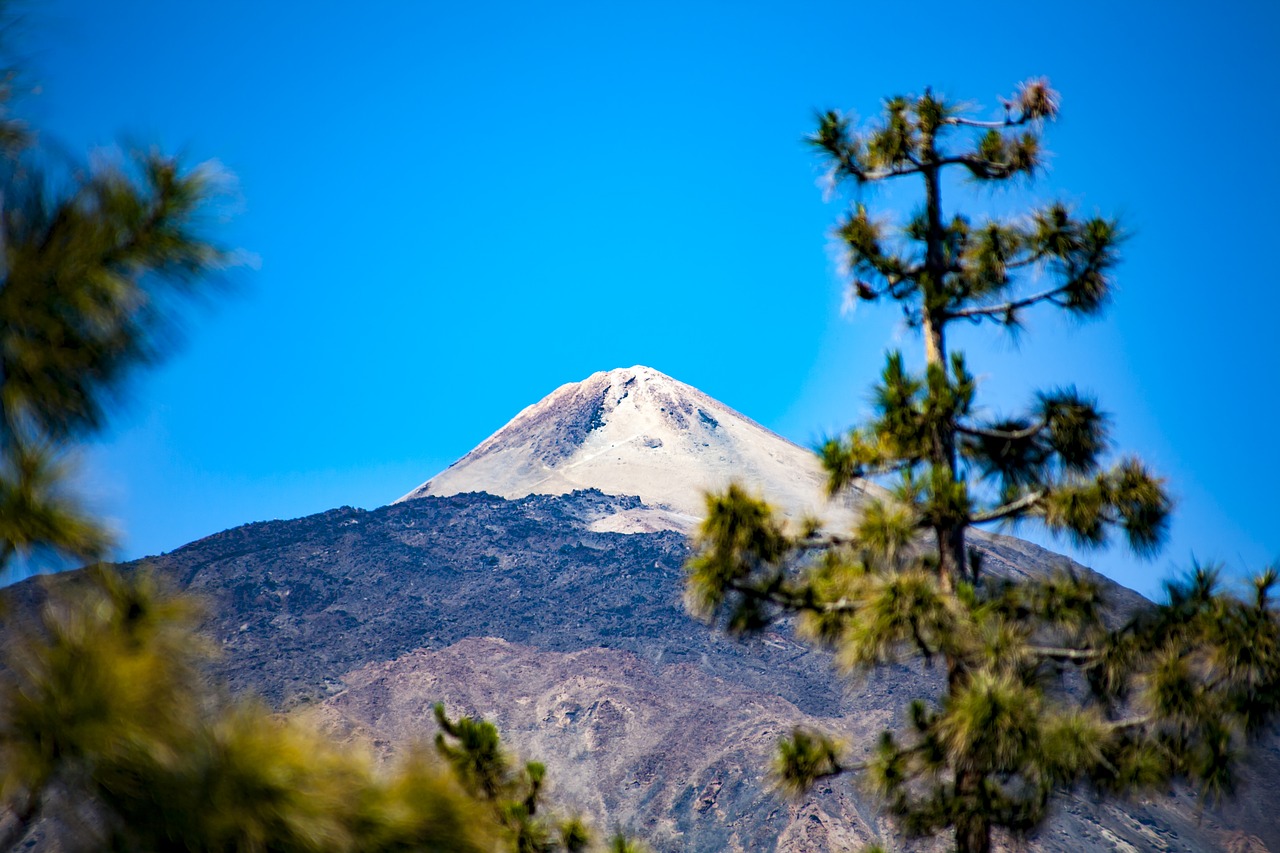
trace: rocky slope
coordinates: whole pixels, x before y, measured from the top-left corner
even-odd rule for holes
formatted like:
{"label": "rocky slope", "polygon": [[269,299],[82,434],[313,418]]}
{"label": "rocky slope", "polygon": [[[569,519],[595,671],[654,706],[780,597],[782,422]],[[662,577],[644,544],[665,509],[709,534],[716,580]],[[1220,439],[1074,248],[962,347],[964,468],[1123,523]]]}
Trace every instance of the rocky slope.
{"label": "rocky slope", "polygon": [[[434,733],[430,705],[443,700],[453,713],[493,719],[516,750],[549,764],[556,799],[610,829],[618,825],[650,838],[656,850],[846,850],[877,834],[901,844],[871,802],[842,780],[794,804],[771,794],[765,769],[778,736],[796,724],[823,727],[862,750],[882,727],[899,718],[910,698],[934,692],[936,672],[898,666],[851,685],[835,678],[828,655],[793,640],[785,626],[754,641],[737,643],[690,619],[682,605],[682,565],[689,552],[684,531],[700,511],[700,488],[722,484],[735,472],[766,494],[783,493],[793,516],[817,507],[839,514],[857,508],[822,506],[822,475],[809,455],[712,400],[655,372],[639,368],[595,375],[532,406],[465,458],[396,504],[371,511],[343,508],[296,520],[251,524],[211,536],[150,562],[154,569],[208,600],[207,630],[223,651],[220,670],[235,689],[253,689],[284,709],[308,705],[342,736],[371,738],[388,751]],[[1280,820],[1269,807],[1280,792],[1280,756],[1273,740],[1263,745],[1243,796],[1229,811],[1200,810],[1196,798],[1179,789],[1148,802],[1094,804],[1084,793],[1068,800],[1030,848],[1049,851],[1172,850],[1280,851]],[[980,537],[986,570],[1013,576],[1047,572],[1065,559],[1016,539]],[[39,582],[8,589],[10,623],[34,612],[45,592]],[[1103,581],[1118,614],[1142,604],[1138,595]],[[503,496],[482,493],[486,477]],[[903,849],[941,849],[921,842]]]}
{"label": "rocky slope", "polygon": [[[344,508],[298,520],[249,525],[212,536],[152,561],[155,569],[208,600],[208,632],[223,647],[222,672],[237,689],[254,689],[282,707],[311,706],[344,735],[369,737],[389,750],[432,735],[431,703],[444,700],[452,712],[487,716],[523,755],[549,763],[557,799],[608,827],[618,824],[651,837],[657,850],[844,850],[889,827],[878,820],[875,805],[842,781],[793,804],[772,795],[765,772],[777,736],[796,724],[822,726],[859,747],[901,712],[911,697],[930,691],[935,673],[901,667],[849,685],[833,676],[828,655],[796,642],[783,628],[752,642],[734,642],[687,617],[681,602],[681,565],[688,551],[684,537],[672,532],[627,535],[589,530],[589,520],[639,506],[639,500],[592,492],[507,500],[481,494],[410,500],[372,511]],[[1262,814],[1199,814],[1195,799],[1184,793],[1120,808],[1071,799],[1032,847],[1048,851],[1217,850],[1235,842],[1254,852],[1276,846],[1276,820],[1264,812],[1280,777],[1263,769],[1244,800]],[[992,571],[1045,571],[1060,557],[1002,536],[984,546]],[[17,610],[31,613],[42,594],[39,584],[25,583],[12,591]],[[1134,606],[1132,593],[1112,588],[1118,607]]]}

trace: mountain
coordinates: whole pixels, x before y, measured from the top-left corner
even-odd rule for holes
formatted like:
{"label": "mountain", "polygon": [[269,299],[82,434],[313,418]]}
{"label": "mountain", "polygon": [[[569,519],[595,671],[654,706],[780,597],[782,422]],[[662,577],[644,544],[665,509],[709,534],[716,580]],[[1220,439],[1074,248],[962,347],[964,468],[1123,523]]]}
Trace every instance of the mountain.
{"label": "mountain", "polygon": [[737,480],[768,494],[772,503],[792,519],[814,514],[832,525],[846,526],[859,502],[857,497],[829,501],[825,492],[826,476],[814,454],[786,440],[698,390],[648,367],[639,366],[596,373],[581,382],[565,384],[526,409],[461,459],[400,500],[482,491],[510,499],[533,494],[558,495],[582,489],[597,489],[607,494],[638,496],[646,506],[592,521],[593,529],[628,533],[667,529],[689,532],[704,513],[704,495]]}
{"label": "mountain", "polygon": [[[689,618],[682,605],[682,565],[689,552],[684,530],[699,511],[696,494],[680,478],[711,484],[742,459],[755,466],[748,485],[772,495],[771,473],[795,457],[804,477],[793,476],[792,513],[823,508],[821,474],[802,451],[700,393],[644,367],[593,375],[527,409],[467,456],[399,502],[370,511],[346,507],[301,519],[251,524],[211,536],[149,562],[177,586],[199,592],[208,602],[207,631],[223,651],[220,670],[234,688],[255,690],[282,709],[308,706],[337,736],[366,738],[388,752],[434,734],[431,705],[444,700],[450,712],[491,718],[519,754],[547,762],[554,801],[588,814],[603,828],[625,827],[649,838],[656,850],[854,850],[877,833],[901,843],[870,801],[844,780],[821,788],[798,803],[771,794],[766,768],[778,737],[798,723],[834,731],[859,750],[904,713],[907,701],[938,684],[936,670],[892,667],[855,683],[840,682],[827,655],[793,639],[785,624],[753,641],[736,642]],[[1280,821],[1268,806],[1280,792],[1280,752],[1266,741],[1243,800],[1228,810],[1200,810],[1195,793],[1176,788],[1166,796],[1123,804],[1069,798],[1031,847],[1047,851],[1174,850],[1280,851]],[[986,568],[1005,575],[1045,573],[1066,559],[1014,538],[991,535],[980,540]],[[33,613],[45,589],[28,581],[8,591],[12,613]],[[1137,595],[1101,579],[1118,613],[1142,604]],[[639,473],[626,473],[618,458],[648,460]]]}

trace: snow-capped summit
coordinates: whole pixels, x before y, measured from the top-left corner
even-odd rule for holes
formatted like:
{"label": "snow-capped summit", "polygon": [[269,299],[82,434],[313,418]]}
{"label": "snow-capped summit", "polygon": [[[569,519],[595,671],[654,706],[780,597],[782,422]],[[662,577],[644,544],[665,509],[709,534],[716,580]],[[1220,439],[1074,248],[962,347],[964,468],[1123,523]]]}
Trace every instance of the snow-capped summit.
{"label": "snow-capped summit", "polygon": [[672,529],[688,532],[705,512],[704,492],[721,489],[733,479],[769,499],[773,505],[795,519],[810,513],[842,527],[850,520],[856,497],[828,503],[825,494],[826,477],[814,453],[790,442],[694,388],[649,367],[638,366],[595,373],[580,382],[566,384],[526,409],[460,460],[399,500],[481,491],[508,498],[595,488],[607,494],[639,496],[651,509],[625,511],[593,523],[595,529],[633,532]]}

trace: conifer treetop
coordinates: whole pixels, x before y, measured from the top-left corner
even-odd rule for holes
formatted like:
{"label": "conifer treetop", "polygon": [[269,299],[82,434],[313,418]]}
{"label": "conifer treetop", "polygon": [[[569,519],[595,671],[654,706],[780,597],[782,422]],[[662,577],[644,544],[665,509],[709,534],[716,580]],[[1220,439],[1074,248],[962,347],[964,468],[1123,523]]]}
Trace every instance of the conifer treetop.
{"label": "conifer treetop", "polygon": [[1138,555],[1154,554],[1165,538],[1172,503],[1161,480],[1136,457],[1113,454],[1109,419],[1091,396],[1070,386],[1039,391],[1021,413],[996,417],[985,414],[963,353],[950,351],[946,331],[957,323],[1018,325],[1025,311],[1043,305],[1083,317],[1098,316],[1110,299],[1122,232],[1114,219],[1076,217],[1065,203],[1051,201],[1019,218],[975,222],[961,213],[944,213],[942,172],[953,167],[984,183],[1034,176],[1043,157],[1039,134],[1058,111],[1058,96],[1040,79],[1003,102],[1004,119],[984,122],[935,94],[887,99],[879,123],[862,130],[840,112],[823,113],[811,138],[833,179],[861,189],[886,180],[919,180],[924,190],[921,210],[898,227],[875,219],[860,200],[836,223],[854,293],[861,301],[894,301],[923,340],[925,369],[913,372],[901,352],[891,351],[873,391],[873,416],[819,449],[833,494],[872,478],[887,488],[867,502],[852,531],[826,531],[815,521],[791,526],[739,485],[707,497],[707,514],[687,567],[686,602],[692,611],[736,634],[757,632],[788,612],[805,638],[832,651],[845,675],[915,658],[946,674],[938,693],[911,702],[903,725],[875,743],[843,747],[830,735],[799,730],[782,742],[774,769],[784,790],[803,793],[819,779],[853,773],[909,835],[948,833],[961,853],[988,853],[995,833],[1024,838],[1043,824],[1057,795],[1083,785],[1108,796],[1158,788],[1178,778],[1194,784],[1208,800],[1232,793],[1242,750],[1273,720],[1280,703],[1280,622],[1274,601],[1275,571],[1263,572],[1246,598],[1225,591],[1214,568],[1201,566],[1168,587],[1168,600],[1119,623],[1097,584],[1067,571],[1018,581],[982,572],[982,551],[969,546],[968,530],[979,525],[1036,522],[1079,545],[1101,547],[1117,535]]}

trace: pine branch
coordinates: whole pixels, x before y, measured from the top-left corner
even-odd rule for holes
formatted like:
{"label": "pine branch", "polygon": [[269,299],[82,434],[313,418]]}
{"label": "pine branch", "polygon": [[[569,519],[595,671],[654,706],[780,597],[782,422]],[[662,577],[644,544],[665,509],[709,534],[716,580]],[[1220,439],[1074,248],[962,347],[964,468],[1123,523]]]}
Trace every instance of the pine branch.
{"label": "pine branch", "polygon": [[1109,722],[1105,724],[1106,728],[1113,731],[1133,728],[1137,728],[1150,724],[1154,719],[1153,715],[1148,714]]}
{"label": "pine branch", "polygon": [[787,589],[770,586],[763,588],[742,581],[736,580],[728,583],[726,587],[745,596],[777,605],[791,612],[806,612],[822,615],[832,615],[855,612],[858,608],[850,599],[843,597],[833,602],[821,603],[802,593]]}
{"label": "pine branch", "polygon": [[811,785],[820,780],[834,778],[849,773],[863,772],[868,769],[870,765],[866,761],[853,764],[844,764],[838,763],[834,764],[831,770],[815,774],[811,778]]}
{"label": "pine branch", "polygon": [[1033,506],[1046,496],[1042,489],[1028,494],[1017,500],[991,510],[977,513],[970,516],[969,523],[973,524],[986,523],[1003,519],[1022,512]]}
{"label": "pine branch", "polygon": [[909,168],[896,167],[871,171],[869,170],[859,170],[859,175],[858,179],[861,181],[878,181],[888,178],[922,173],[926,170],[920,166],[913,166]]}
{"label": "pine branch", "polygon": [[[1001,261],[1000,266],[1006,271],[1028,267],[1040,261],[1045,257],[1043,253],[1037,253],[1026,257],[1014,260]],[[946,266],[946,272],[959,275],[973,272],[971,265],[963,260],[956,260]],[[912,270],[916,276],[923,271],[923,266]]]}
{"label": "pine branch", "polygon": [[1011,312],[1041,302],[1050,301],[1055,297],[1070,290],[1071,281],[1056,288],[1040,292],[1024,298],[990,306],[977,306],[955,310],[948,310],[945,314],[946,320],[966,318],[977,322],[1002,315],[1006,315]]}
{"label": "pine branch", "polygon": [[974,176],[983,180],[1000,180],[1007,179],[1024,172],[1030,172],[1034,164],[1032,161],[1020,162],[1016,160],[1002,161],[996,161],[972,154],[964,154],[940,158],[936,162],[936,166],[962,165]]}
{"label": "pine branch", "polygon": [[986,129],[1001,129],[1019,126],[1027,123],[1030,119],[1024,116],[1017,120],[1007,117],[1003,120],[997,121],[986,121],[966,118],[961,116],[950,116],[941,120],[944,125],[971,127]]}
{"label": "pine branch", "polygon": [[979,128],[984,129],[1001,129],[1017,127],[1027,125],[1038,117],[1023,111],[1016,119],[1006,114],[1005,120],[987,121],[967,118],[963,116],[949,116],[942,119],[942,123],[947,125]]}
{"label": "pine branch", "polygon": [[1046,253],[1042,251],[1038,250],[1020,259],[1007,261],[1003,264],[1006,269],[1016,269],[1028,267],[1042,260],[1046,257]]}
{"label": "pine branch", "polygon": [[[860,466],[856,475],[850,478],[851,481],[855,479],[866,479],[874,477],[882,477],[909,471],[921,462],[920,457],[912,457],[892,462],[881,462],[867,463]],[[829,489],[829,494],[835,494],[839,489],[833,491]],[[852,540],[848,540],[845,544],[852,544]],[[842,490],[845,485],[841,485]]]}
{"label": "pine branch", "polygon": [[1036,423],[1024,429],[1012,431],[1006,431],[974,426],[969,426],[957,423],[956,427],[958,432],[972,436],[1000,440],[1018,441],[1033,438],[1048,426],[1047,421],[1042,419]]}
{"label": "pine branch", "polygon": [[1083,663],[1096,661],[1104,655],[1100,649],[1076,649],[1061,647],[1048,647],[1032,646],[1027,648],[1028,652],[1040,657]]}
{"label": "pine branch", "polygon": [[856,540],[853,537],[830,533],[816,534],[816,533],[797,541],[797,547],[802,550],[826,550],[856,544]]}

